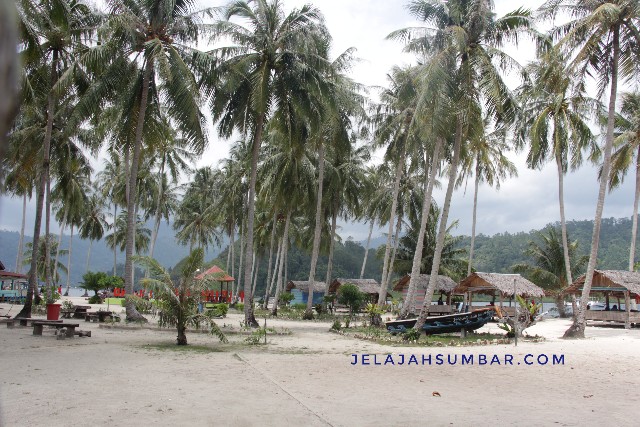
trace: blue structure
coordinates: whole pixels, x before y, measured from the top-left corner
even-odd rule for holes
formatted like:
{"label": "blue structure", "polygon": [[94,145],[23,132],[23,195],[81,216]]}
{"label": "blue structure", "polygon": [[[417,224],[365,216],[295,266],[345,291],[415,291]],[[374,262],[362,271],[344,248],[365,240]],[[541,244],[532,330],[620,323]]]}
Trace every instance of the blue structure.
{"label": "blue structure", "polygon": [[[309,281],[289,281],[287,284],[286,291],[291,292],[294,297],[290,304],[306,304],[309,296]],[[326,285],[324,282],[314,282],[313,293],[313,305],[318,304],[323,302],[323,298],[325,293]]]}

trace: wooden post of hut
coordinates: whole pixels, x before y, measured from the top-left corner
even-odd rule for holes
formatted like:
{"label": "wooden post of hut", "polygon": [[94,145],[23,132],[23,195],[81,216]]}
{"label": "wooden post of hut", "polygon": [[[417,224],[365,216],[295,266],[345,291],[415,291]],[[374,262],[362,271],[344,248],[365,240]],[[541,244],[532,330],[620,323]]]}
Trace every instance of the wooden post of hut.
{"label": "wooden post of hut", "polygon": [[628,290],[624,290],[625,304],[625,309],[626,313],[625,320],[625,329],[630,329],[631,325],[630,318],[630,294]]}

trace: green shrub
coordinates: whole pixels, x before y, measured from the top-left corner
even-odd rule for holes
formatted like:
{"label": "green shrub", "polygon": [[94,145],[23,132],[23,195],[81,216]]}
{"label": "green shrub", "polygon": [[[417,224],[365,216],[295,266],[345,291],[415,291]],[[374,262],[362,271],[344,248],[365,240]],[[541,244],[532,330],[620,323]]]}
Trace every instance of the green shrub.
{"label": "green shrub", "polygon": [[342,327],[342,325],[340,321],[341,320],[335,319],[330,329],[332,330],[339,331]]}
{"label": "green shrub", "polygon": [[71,301],[67,300],[64,300],[62,304],[62,309],[67,310],[75,309],[74,308],[75,306],[74,305]]}
{"label": "green shrub", "polygon": [[[149,300],[133,295],[127,295],[126,298],[133,302],[137,311],[142,314],[153,314],[154,310],[153,303]],[[124,303],[124,298],[123,301]]]}
{"label": "green shrub", "polygon": [[306,310],[307,306],[307,304],[303,303],[297,303],[290,306],[295,310],[299,310],[303,311]]}
{"label": "green shrub", "polygon": [[207,309],[213,317],[226,317],[229,308],[227,304],[223,303],[218,303],[220,304],[208,304]]}
{"label": "green shrub", "polygon": [[[282,293],[279,297],[279,305],[284,306],[286,306],[295,298],[293,294],[289,292],[284,292],[286,293]],[[306,304],[305,307],[306,309]]]}
{"label": "green shrub", "polygon": [[421,333],[417,330],[412,328],[402,334],[402,339],[405,341],[417,341],[420,337]]}
{"label": "green shrub", "polygon": [[93,295],[88,299],[88,303],[91,304],[101,304],[102,302],[102,298],[98,295]]}
{"label": "green shrub", "polygon": [[244,303],[236,303],[235,308],[235,309],[239,311],[244,312]]}
{"label": "green shrub", "polygon": [[349,307],[350,316],[359,311],[364,302],[367,296],[361,292],[358,287],[354,284],[346,283],[338,288],[338,302],[345,305]]}

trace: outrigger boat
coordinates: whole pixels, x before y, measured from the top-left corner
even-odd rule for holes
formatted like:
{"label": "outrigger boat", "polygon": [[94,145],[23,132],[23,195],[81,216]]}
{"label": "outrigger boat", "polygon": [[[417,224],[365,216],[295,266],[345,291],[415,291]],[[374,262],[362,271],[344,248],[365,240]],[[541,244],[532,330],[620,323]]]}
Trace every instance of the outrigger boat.
{"label": "outrigger boat", "polygon": [[[456,332],[463,330],[468,331],[476,330],[483,326],[493,318],[496,312],[494,307],[478,309],[473,311],[449,315],[431,317],[427,318],[422,328],[427,335],[431,335]],[[397,320],[386,322],[387,330],[392,334],[402,333],[414,327],[417,319],[413,318],[414,319]]]}

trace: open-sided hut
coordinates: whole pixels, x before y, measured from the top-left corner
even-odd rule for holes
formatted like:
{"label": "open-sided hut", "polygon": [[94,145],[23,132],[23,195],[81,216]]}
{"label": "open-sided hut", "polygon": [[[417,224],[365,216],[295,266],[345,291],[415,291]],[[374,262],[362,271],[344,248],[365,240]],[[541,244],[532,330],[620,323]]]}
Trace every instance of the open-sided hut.
{"label": "open-sided hut", "polygon": [[473,294],[482,294],[494,296],[494,302],[496,295],[499,299],[499,304],[502,309],[504,298],[509,298],[513,297],[514,293],[526,299],[531,298],[540,298],[544,296],[544,290],[525,278],[518,274],[505,274],[476,272],[462,280],[458,286],[453,291],[454,294],[468,295],[468,305],[472,305]]}
{"label": "open-sided hut", "polygon": [[26,297],[27,287],[27,276],[22,274],[6,271],[3,268],[0,272],[0,301],[4,302],[8,301],[17,302],[21,301]]}
{"label": "open-sided hut", "polygon": [[[290,304],[308,303],[309,293],[309,281],[289,281],[286,287],[286,291],[292,293],[294,297]],[[313,288],[313,298],[312,303],[317,304],[322,303],[326,288],[326,283],[324,282],[315,281]]]}
{"label": "open-sided hut", "polygon": [[[441,307],[443,312],[451,312],[451,295],[456,286],[456,282],[448,276],[442,275],[438,275],[436,283],[435,292],[439,292],[441,295],[446,295],[446,302],[445,307]],[[414,312],[418,313],[422,308],[425,293],[431,276],[427,274],[420,274],[416,280],[416,288]],[[402,292],[404,301],[406,301],[411,278],[410,274],[407,274],[398,281],[393,288],[393,291]]]}
{"label": "open-sided hut", "polygon": [[[626,329],[630,327],[632,323],[640,323],[640,314],[637,310],[637,303],[640,303],[640,272],[634,272],[619,270],[594,270],[590,294],[599,294],[604,295],[606,302],[606,309],[603,311],[587,310],[585,314],[586,320],[594,320],[624,322]],[[581,294],[586,278],[585,274],[576,280],[572,285],[564,290],[564,293],[572,293]],[[611,310],[610,303],[610,298],[617,298],[618,302],[616,306],[617,310]],[[624,297],[625,311],[620,311],[621,304],[619,300]]]}
{"label": "open-sided hut", "polygon": [[[234,282],[235,279],[229,275],[223,270],[217,266],[213,266],[195,277],[198,280],[206,279],[220,283],[220,287],[219,294],[217,290],[209,290],[204,298],[208,301],[219,302],[232,302],[233,296],[229,290],[230,283]],[[241,291],[240,299],[243,300],[245,295]]]}
{"label": "open-sided hut", "polygon": [[[349,279],[339,278],[334,280],[331,284],[329,288],[329,293],[337,293],[339,288],[343,285],[349,283],[356,285],[362,293],[368,295],[370,302],[377,303],[380,288],[380,284],[374,279]],[[391,295],[388,292],[387,297]]]}

